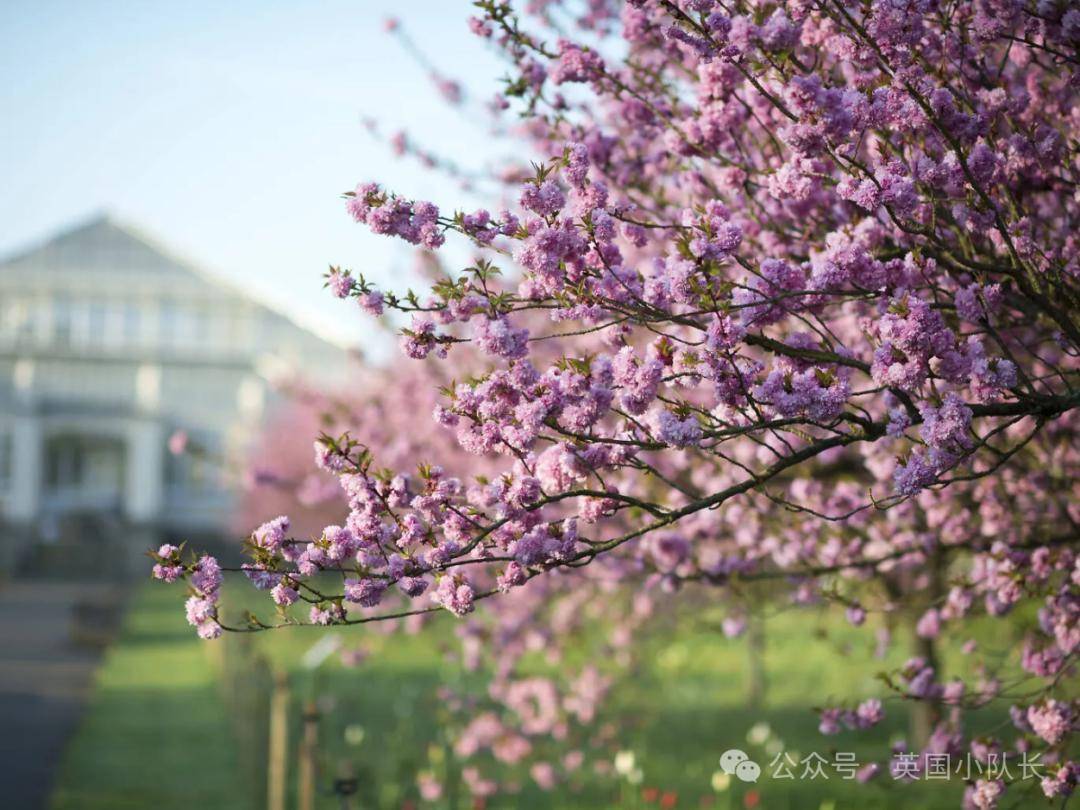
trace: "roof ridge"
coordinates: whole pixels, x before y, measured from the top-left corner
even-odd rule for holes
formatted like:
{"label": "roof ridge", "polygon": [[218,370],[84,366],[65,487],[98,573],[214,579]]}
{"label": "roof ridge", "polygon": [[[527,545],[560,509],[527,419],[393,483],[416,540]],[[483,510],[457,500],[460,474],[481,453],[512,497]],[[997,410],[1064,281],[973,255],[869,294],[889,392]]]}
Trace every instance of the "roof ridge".
{"label": "roof ridge", "polygon": [[168,268],[180,271],[217,290],[243,300],[273,316],[284,320],[297,329],[340,349],[346,348],[338,342],[301,323],[292,316],[266,301],[238,282],[205,268],[204,264],[188,257],[142,227],[118,216],[106,209],[94,213],[68,226],[55,231],[50,235],[0,259],[0,270],[10,265],[30,260],[38,253],[45,253],[51,248],[57,247],[79,236],[106,229],[141,247],[155,256]]}

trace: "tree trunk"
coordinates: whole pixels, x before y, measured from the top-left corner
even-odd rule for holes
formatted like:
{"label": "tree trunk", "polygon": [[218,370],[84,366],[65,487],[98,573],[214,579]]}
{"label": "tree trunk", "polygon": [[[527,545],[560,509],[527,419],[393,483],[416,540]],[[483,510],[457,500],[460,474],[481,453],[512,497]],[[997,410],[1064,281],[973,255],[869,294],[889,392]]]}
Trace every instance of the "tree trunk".
{"label": "tree trunk", "polygon": [[315,806],[316,784],[316,758],[317,754],[319,713],[314,701],[310,701],[304,708],[303,717],[303,733],[300,749],[300,758],[298,776],[298,800],[299,810],[314,810]]}
{"label": "tree trunk", "polygon": [[767,677],[765,654],[766,645],[765,634],[765,620],[761,615],[752,611],[748,617],[747,636],[748,670],[748,686],[747,699],[749,707],[753,709],[759,709],[764,705],[766,697]]}
{"label": "tree trunk", "polygon": [[270,713],[267,776],[267,810],[285,810],[286,804],[288,741],[288,713],[290,694],[287,676],[283,671],[277,671],[274,677],[274,689],[272,694]]}
{"label": "tree trunk", "polygon": [[[909,733],[912,750],[921,749],[926,745],[935,727],[941,718],[940,707],[937,702],[925,700],[913,700],[911,704],[911,709],[909,719]],[[916,655],[926,660],[929,666],[933,667],[935,672],[935,680],[940,680],[939,666],[933,639],[927,639],[916,636],[914,645]]]}
{"label": "tree trunk", "polygon": [[[924,748],[934,728],[941,721],[941,706],[937,701],[925,700],[914,700],[910,716],[910,742],[913,748]],[[944,584],[945,569],[943,556],[938,550],[928,557],[927,566],[929,581],[927,591],[929,601],[925,608],[936,607],[944,594]],[[912,621],[915,655],[924,659],[929,667],[933,667],[935,684],[942,682],[943,677],[934,639],[920,637],[914,630],[922,614],[916,614]]]}

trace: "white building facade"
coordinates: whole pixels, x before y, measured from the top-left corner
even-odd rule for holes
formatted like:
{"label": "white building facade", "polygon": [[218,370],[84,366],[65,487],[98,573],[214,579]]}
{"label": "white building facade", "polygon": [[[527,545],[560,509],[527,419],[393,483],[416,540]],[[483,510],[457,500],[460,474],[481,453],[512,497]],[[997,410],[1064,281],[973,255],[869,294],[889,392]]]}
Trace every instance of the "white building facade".
{"label": "white building facade", "polygon": [[[12,571],[39,557],[47,564],[93,561],[120,548],[139,555],[157,541],[221,536],[226,528],[245,450],[259,427],[273,394],[271,381],[301,371],[321,378],[344,371],[345,353],[277,313],[176,258],[133,229],[102,216],[0,263],[0,570]],[[177,430],[188,434],[193,452],[174,456],[166,445]]]}

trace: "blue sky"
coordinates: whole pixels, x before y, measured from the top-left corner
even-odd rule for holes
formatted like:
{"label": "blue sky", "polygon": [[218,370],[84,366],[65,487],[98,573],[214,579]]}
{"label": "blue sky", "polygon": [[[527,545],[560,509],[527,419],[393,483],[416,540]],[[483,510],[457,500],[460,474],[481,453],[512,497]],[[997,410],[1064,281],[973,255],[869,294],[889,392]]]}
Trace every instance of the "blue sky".
{"label": "blue sky", "polygon": [[400,128],[463,165],[480,166],[492,158],[485,125],[443,105],[423,69],[381,26],[388,14],[402,18],[410,36],[443,73],[464,80],[478,106],[495,92],[504,67],[465,26],[470,0],[368,0],[304,2],[194,0],[188,3],[12,0],[0,5],[0,155],[0,256],[104,210],[139,225],[181,253],[326,334],[354,343],[371,341],[370,326],[349,305],[329,299],[319,278],[329,262],[355,268],[377,280],[397,283],[414,261],[408,247],[370,234],[347,218],[338,195],[360,180],[378,180],[403,193],[430,198],[448,208],[476,203],[449,182],[406,160],[397,160],[360,125],[364,116],[378,117],[386,134]]}

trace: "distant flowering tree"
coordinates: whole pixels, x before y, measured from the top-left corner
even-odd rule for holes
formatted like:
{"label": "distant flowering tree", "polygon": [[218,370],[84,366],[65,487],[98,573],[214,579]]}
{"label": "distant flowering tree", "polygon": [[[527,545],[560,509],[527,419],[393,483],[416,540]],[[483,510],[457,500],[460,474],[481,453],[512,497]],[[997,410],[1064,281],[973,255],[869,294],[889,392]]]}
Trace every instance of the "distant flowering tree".
{"label": "distant flowering tree", "polygon": [[[217,609],[221,575],[211,557],[186,562],[169,546],[157,556],[159,577],[189,581],[189,617],[204,636],[297,623],[293,602],[307,603],[311,624],[354,624],[442,610],[464,617],[483,599],[534,592],[594,567],[639,587],[736,589],[761,580],[785,584],[796,603],[835,599],[858,626],[869,612],[912,616],[921,653],[886,679],[890,690],[922,707],[927,726],[913,757],[919,770],[931,754],[970,752],[985,766],[1005,751],[1040,763],[1043,794],[1068,796],[1080,777],[1080,766],[1066,758],[1080,711],[1065,689],[1080,654],[1080,361],[1080,9],[1052,0],[735,2],[650,0],[530,3],[536,22],[522,21],[507,2],[484,0],[469,27],[504,54],[512,71],[496,107],[520,109],[524,147],[538,160],[510,210],[453,212],[363,182],[345,197],[348,214],[374,231],[435,251],[450,235],[469,240],[480,255],[471,267],[436,282],[428,296],[381,290],[341,269],[327,279],[333,292],[375,314],[393,310],[412,318],[401,339],[406,357],[448,359],[467,349],[484,359],[483,368],[444,387],[432,416],[484,469],[451,471],[437,458],[411,471],[387,467],[361,432],[322,436],[315,445],[318,465],[339,478],[349,515],[317,536],[296,536],[283,517],[259,527],[248,541],[249,574],[282,608],[275,617],[226,628]],[[970,677],[946,680],[933,640],[960,637],[973,618],[1007,618],[1024,633],[1012,649],[971,653]],[[1014,735],[973,739],[965,724],[966,711],[996,700],[1010,701]],[[992,808],[1021,778],[983,768],[965,796],[968,807]],[[882,709],[875,703],[824,709],[822,732],[874,725]],[[407,606],[379,610],[395,590]],[[1006,678],[1002,655],[1026,674]]]}

